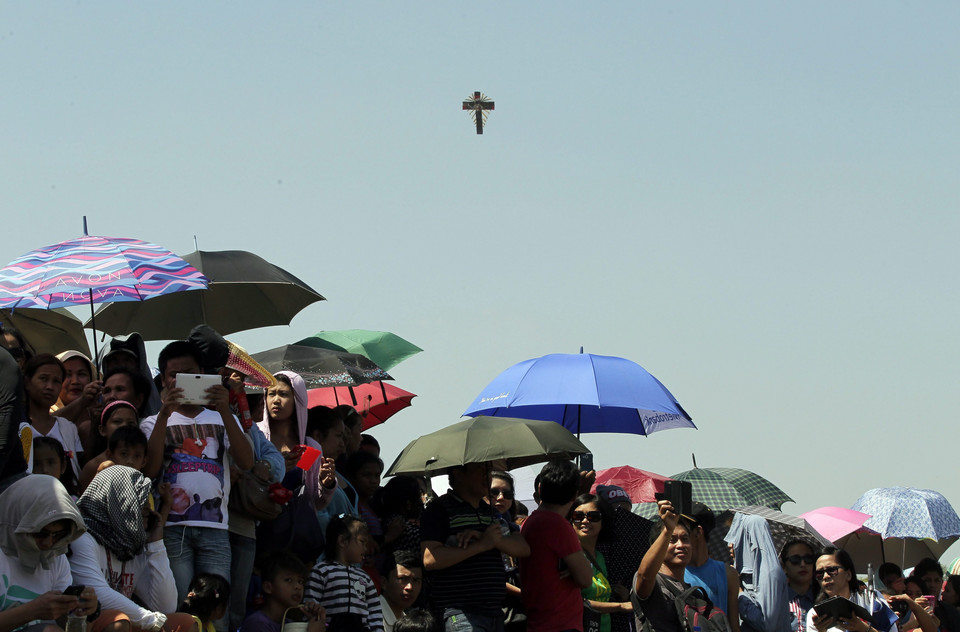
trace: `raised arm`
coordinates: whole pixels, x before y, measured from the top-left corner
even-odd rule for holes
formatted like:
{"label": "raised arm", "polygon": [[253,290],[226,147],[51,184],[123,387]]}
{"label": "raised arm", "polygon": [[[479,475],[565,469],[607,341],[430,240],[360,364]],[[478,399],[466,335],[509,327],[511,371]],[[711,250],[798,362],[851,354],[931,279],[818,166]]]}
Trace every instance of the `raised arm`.
{"label": "raised arm", "polygon": [[658,501],[658,512],[663,524],[661,532],[649,548],[641,561],[634,584],[634,590],[640,599],[648,599],[653,592],[659,572],[665,558],[673,532],[678,523],[679,516],[675,513],[670,501]]}

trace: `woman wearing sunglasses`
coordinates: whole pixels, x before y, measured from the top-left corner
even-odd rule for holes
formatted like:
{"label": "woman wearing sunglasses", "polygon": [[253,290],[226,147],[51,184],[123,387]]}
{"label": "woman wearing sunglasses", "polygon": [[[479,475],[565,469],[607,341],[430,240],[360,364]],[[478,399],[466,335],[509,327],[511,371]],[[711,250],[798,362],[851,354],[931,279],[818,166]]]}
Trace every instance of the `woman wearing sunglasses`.
{"label": "woman wearing sunglasses", "polygon": [[790,599],[789,603],[790,611],[798,618],[798,632],[806,632],[807,613],[812,608],[819,591],[819,586],[814,580],[814,568],[818,556],[808,541],[801,539],[794,539],[787,542],[782,548],[780,554],[780,561],[787,579],[790,591]]}
{"label": "woman wearing sunglasses", "polygon": [[601,552],[597,551],[597,544],[611,540],[613,536],[613,511],[611,505],[592,494],[583,494],[574,501],[571,517],[571,522],[579,538],[584,553],[590,562],[593,570],[593,578],[590,586],[581,590],[584,601],[584,630],[599,630],[599,632],[610,632],[611,626],[610,613],[632,612],[632,605],[625,595],[614,595],[613,585],[607,578],[606,560]]}
{"label": "woman wearing sunglasses", "polygon": [[856,616],[844,617],[818,616],[812,607],[807,614],[806,628],[808,632],[879,632],[897,632],[897,616],[886,604],[884,597],[875,591],[861,590],[852,559],[846,551],[830,547],[824,550],[815,563],[814,577],[819,583],[821,592],[817,600],[817,604],[831,597],[843,597],[873,612],[871,620],[863,620]]}

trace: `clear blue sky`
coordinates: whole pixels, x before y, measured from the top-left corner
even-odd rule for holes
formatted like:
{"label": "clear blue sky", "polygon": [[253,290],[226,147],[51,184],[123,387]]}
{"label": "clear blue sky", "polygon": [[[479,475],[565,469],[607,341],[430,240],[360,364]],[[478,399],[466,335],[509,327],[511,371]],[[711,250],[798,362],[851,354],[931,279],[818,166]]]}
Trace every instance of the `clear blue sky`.
{"label": "clear blue sky", "polygon": [[[290,326],[247,332],[232,338],[255,352],[325,329],[364,328],[396,331],[427,350],[394,370],[398,385],[420,394],[414,405],[377,430],[387,462],[414,436],[451,424],[491,378],[514,362],[548,353],[585,351],[631,358],[661,378],[700,427],[643,437],[587,435],[600,467],[628,463],[667,475],[689,468],[692,451],[701,466],[741,466],[764,474],[797,499],[784,509],[799,512],[823,505],[850,506],[865,489],[900,484],[938,489],[960,507],[955,464],[958,362],[957,235],[960,45],[956,36],[960,6],[950,2],[675,3],[335,2],[18,2],[0,1],[0,193],[4,217],[0,261],[80,233],[83,214],[95,234],[140,237],[184,254],[192,250],[249,249],[298,275],[330,299],[303,311]],[[497,102],[483,136],[477,136],[460,102],[477,89]]]}

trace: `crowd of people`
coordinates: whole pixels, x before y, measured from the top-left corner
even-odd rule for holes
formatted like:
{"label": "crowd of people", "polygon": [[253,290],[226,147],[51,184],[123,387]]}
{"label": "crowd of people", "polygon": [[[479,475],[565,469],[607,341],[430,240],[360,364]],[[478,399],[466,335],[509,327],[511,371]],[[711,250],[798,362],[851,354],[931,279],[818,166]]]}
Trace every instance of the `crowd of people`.
{"label": "crowd of people", "polygon": [[[911,574],[887,563],[865,584],[845,550],[821,549],[813,538],[795,538],[776,546],[764,519],[736,513],[717,547],[720,526],[710,508],[697,503],[682,512],[663,499],[653,521],[633,514],[631,499],[620,486],[593,486],[593,475],[562,459],[546,462],[535,483],[535,509],[516,501],[513,478],[496,462],[470,463],[449,470],[449,492],[436,497],[425,478],[399,475],[380,485],[384,467],[375,438],[362,433],[363,419],[353,407],[309,407],[306,383],[296,372],[279,372],[271,386],[258,391],[243,387],[245,376],[195,338],[169,343],[159,354],[155,376],[138,335],[117,338],[94,360],[75,350],[34,354],[29,341],[9,327],[0,336],[0,631],[183,632],[378,631],[686,632],[960,632],[960,577],[946,577],[936,559],[916,560]],[[217,375],[199,398],[185,391],[180,375]]]}

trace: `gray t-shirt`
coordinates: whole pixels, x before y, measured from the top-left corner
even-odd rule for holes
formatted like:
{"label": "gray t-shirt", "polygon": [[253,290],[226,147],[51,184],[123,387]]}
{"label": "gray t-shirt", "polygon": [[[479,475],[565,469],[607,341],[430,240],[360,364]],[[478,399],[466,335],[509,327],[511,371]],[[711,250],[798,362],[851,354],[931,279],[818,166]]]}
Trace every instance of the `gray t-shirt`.
{"label": "gray t-shirt", "polygon": [[[680,593],[688,587],[685,583],[674,579],[667,575],[659,572],[656,584],[649,597],[643,599],[638,596],[633,588],[631,588],[631,597],[637,618],[637,630],[641,629],[640,619],[644,615],[655,632],[682,632],[682,626],[678,619],[674,603],[674,596]],[[632,586],[636,586],[638,579],[635,574]]]}

